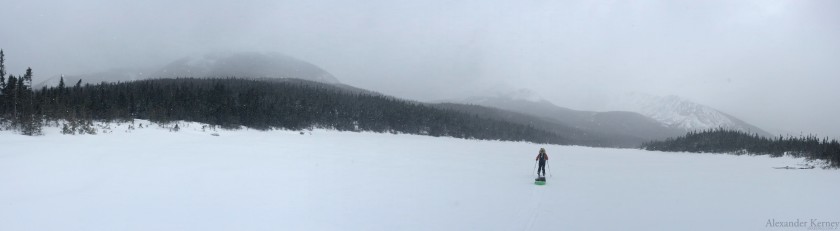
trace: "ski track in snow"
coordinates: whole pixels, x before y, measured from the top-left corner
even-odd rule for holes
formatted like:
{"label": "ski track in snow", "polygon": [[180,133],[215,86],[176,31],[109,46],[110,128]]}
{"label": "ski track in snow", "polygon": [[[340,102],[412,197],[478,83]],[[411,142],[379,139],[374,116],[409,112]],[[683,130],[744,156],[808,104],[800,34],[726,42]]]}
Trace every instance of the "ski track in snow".
{"label": "ski track in snow", "polygon": [[[125,123],[99,135],[60,135],[55,127],[47,129],[44,137],[29,137],[0,130],[0,231],[31,230],[766,230],[766,220],[820,219],[826,221],[840,221],[840,200],[833,200],[840,192],[840,170],[779,170],[771,167],[798,165],[800,159],[709,154],[666,153],[627,149],[610,149],[402,135],[317,130],[300,135],[298,131],[201,131],[201,123],[180,123],[181,131],[171,132],[156,125],[127,132]],[[545,147],[551,157],[547,185],[534,185],[533,159],[539,147]]]}
{"label": "ski track in snow", "polygon": [[523,230],[533,230],[533,226],[538,220],[541,202],[543,198],[543,191],[542,187],[535,187],[532,191],[532,193],[529,198],[530,198],[527,209],[530,218],[527,224],[527,227]]}

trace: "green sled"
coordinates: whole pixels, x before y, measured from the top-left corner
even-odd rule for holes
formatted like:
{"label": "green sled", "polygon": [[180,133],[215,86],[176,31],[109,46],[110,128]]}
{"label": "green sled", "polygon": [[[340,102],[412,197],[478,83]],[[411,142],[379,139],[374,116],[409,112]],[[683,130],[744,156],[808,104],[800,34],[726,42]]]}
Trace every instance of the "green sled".
{"label": "green sled", "polygon": [[544,185],[547,183],[544,181],[535,181],[535,184],[538,185]]}

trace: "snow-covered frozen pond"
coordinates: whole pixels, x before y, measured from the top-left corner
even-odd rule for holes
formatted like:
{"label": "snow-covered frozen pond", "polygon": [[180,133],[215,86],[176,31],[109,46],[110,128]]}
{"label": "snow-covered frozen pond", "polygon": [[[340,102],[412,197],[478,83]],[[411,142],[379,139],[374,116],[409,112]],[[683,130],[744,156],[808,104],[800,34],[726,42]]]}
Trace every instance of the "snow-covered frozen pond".
{"label": "snow-covered frozen pond", "polygon": [[[0,131],[0,230],[435,230],[792,230],[767,227],[768,220],[787,221],[818,219],[822,221],[840,221],[840,170],[779,170],[771,167],[798,165],[802,160],[789,158],[652,152],[637,150],[545,145],[516,142],[481,141],[406,135],[341,132],[318,130],[303,135],[293,131],[256,131],[250,130],[202,132],[199,124],[187,123],[177,133],[155,126],[126,133],[125,125],[98,135],[61,135],[56,128],[48,129],[45,136],[29,137]],[[548,150],[551,175],[546,186],[534,186],[534,158],[540,146]]]}

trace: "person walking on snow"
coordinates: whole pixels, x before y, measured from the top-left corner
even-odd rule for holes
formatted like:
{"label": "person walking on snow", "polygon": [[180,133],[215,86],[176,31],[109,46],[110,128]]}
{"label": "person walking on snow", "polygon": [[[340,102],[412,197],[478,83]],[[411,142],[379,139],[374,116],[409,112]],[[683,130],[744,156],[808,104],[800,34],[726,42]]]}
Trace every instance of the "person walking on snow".
{"label": "person walking on snow", "polygon": [[539,161],[539,167],[537,171],[538,175],[539,176],[540,176],[540,172],[542,172],[541,176],[545,177],[545,166],[546,162],[548,159],[548,157],[544,148],[540,148],[539,152],[536,158],[536,161]]}

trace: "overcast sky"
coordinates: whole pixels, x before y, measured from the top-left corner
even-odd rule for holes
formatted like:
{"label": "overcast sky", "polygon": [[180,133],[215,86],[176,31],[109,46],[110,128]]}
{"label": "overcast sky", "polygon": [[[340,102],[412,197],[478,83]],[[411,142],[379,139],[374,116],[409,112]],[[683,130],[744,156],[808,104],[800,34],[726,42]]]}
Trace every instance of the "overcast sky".
{"label": "overcast sky", "polygon": [[805,132],[840,137],[840,90],[840,1],[781,1],[767,0],[745,1],[493,1],[485,0],[463,1],[273,1],[155,0],[139,1],[105,0],[50,1],[28,0],[0,0],[0,47],[6,51],[8,72],[20,75],[28,65],[33,68],[37,79],[61,74],[76,74],[120,67],[139,67],[161,65],[182,57],[213,52],[240,51],[281,52],[319,65],[345,83],[405,98],[427,101],[467,97],[492,90],[529,88],[557,105],[583,110],[608,110],[606,100],[618,93],[637,92],[663,96],[672,94],[714,107],[770,131]]}

